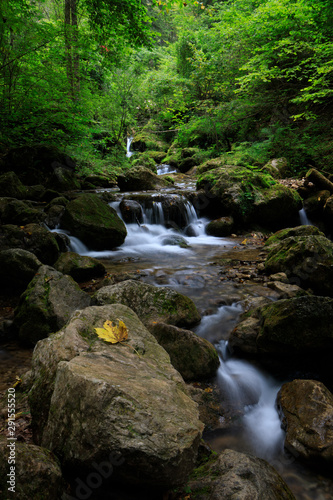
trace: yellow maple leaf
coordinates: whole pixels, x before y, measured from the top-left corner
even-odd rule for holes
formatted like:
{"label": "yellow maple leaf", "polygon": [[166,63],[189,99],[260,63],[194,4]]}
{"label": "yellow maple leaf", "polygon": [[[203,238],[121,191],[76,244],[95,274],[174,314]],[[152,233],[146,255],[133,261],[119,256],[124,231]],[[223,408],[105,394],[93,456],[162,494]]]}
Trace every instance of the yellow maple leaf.
{"label": "yellow maple leaf", "polygon": [[99,338],[111,343],[114,344],[124,341],[128,338],[128,330],[126,326],[122,320],[118,320],[118,325],[113,325],[113,321],[108,320],[103,323],[103,328],[94,328]]}

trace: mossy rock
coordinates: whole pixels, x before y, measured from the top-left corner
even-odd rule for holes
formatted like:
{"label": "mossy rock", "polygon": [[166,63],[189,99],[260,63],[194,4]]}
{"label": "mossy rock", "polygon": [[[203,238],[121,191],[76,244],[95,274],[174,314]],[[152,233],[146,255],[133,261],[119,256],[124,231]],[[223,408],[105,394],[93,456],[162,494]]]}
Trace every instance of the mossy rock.
{"label": "mossy rock", "polygon": [[168,148],[168,144],[161,138],[159,136],[154,130],[156,130],[157,126],[150,121],[139,133],[135,134],[133,140],[131,144],[132,151],[138,151],[143,152],[148,150],[153,151],[165,152]]}
{"label": "mossy rock", "polygon": [[285,239],[290,237],[311,236],[325,236],[323,232],[320,231],[317,227],[310,225],[302,225],[294,227],[282,229],[276,232],[265,241],[265,247],[270,247],[275,244],[280,242]]}
{"label": "mossy rock", "polygon": [[61,255],[54,265],[55,269],[63,274],[71,276],[75,281],[79,283],[90,280],[94,278],[104,276],[106,270],[104,266],[101,262],[94,258],[87,256],[82,256],[74,252],[66,252]]}
{"label": "mossy rock", "polygon": [[148,284],[131,280],[128,280],[115,285],[104,287],[97,291],[93,298],[94,304],[101,305],[119,303],[123,304],[131,308],[148,328],[154,321],[158,321],[177,326],[187,328],[198,324],[200,320],[200,316],[194,303],[187,297],[173,290],[163,287],[158,287]]}
{"label": "mossy rock", "polygon": [[156,174],[157,173],[156,164],[155,160],[146,153],[148,152],[143,152],[145,153],[140,153],[137,155],[135,157],[132,161],[132,162],[133,167],[140,166],[138,167],[143,167],[147,168]]}
{"label": "mossy rock", "polygon": [[117,180],[120,191],[124,192],[127,191],[141,191],[152,190],[168,186],[168,183],[148,169],[144,167],[138,167],[134,167],[129,170],[124,174],[120,175]]}
{"label": "mossy rock", "polygon": [[21,226],[31,223],[37,223],[45,220],[46,216],[43,211],[35,208],[34,207],[31,202],[6,197],[2,197],[0,200],[0,219],[3,224],[13,224]]}
{"label": "mossy rock", "polygon": [[34,254],[26,250],[18,248],[11,249],[0,251],[0,278],[6,285],[7,289],[17,292],[21,292],[25,290],[29,283],[33,278],[39,268],[42,264]]}
{"label": "mossy rock", "polygon": [[70,202],[66,205],[66,209],[61,221],[63,227],[71,232],[71,234],[79,238],[91,249],[100,250],[111,249],[120,246],[124,241],[127,233],[126,228],[123,222],[119,217],[114,209],[100,199],[98,195],[89,193],[78,196],[75,200]]}
{"label": "mossy rock", "polygon": [[212,221],[210,221],[206,227],[206,234],[218,237],[223,237],[228,236],[232,234],[234,230],[234,225],[235,227],[234,221],[232,217],[223,217]]}
{"label": "mossy rock", "polygon": [[[278,183],[268,174],[263,174],[255,168],[251,168],[228,165],[222,165],[223,161],[219,158],[205,163],[198,170],[205,171],[199,177],[197,183],[197,189],[205,192],[212,214],[223,216],[232,215],[236,222],[258,224],[268,228],[285,227],[293,218],[298,220],[298,212],[302,205],[301,199],[297,192]],[[216,167],[217,163],[223,166]],[[204,169],[210,167],[208,171]]]}
{"label": "mossy rock", "polygon": [[265,264],[265,271],[269,274],[273,274],[279,272],[284,272],[288,275],[289,282],[296,284],[304,288],[310,288],[315,294],[326,296],[333,296],[333,243],[325,237],[320,235],[313,235],[309,236],[293,236],[287,237],[272,245],[267,257]]}
{"label": "mossy rock", "polygon": [[9,197],[21,200],[27,198],[27,189],[22,183],[18,177],[14,172],[10,171],[0,175],[0,197]]}
{"label": "mossy rock", "polygon": [[182,376],[187,381],[205,379],[215,376],[217,370],[219,365],[219,358],[216,349],[211,343],[188,330],[181,329],[164,323],[157,322],[152,325],[151,332],[157,340],[160,345],[168,352],[171,362],[174,367]]}

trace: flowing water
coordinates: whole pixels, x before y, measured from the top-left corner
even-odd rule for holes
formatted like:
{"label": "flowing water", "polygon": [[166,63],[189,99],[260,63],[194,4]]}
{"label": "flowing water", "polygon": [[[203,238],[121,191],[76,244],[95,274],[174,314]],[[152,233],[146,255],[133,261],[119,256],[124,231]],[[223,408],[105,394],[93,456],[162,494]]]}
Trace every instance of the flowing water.
{"label": "flowing water", "polygon": [[[276,379],[255,363],[234,357],[228,347],[228,336],[238,321],[246,301],[262,296],[273,300],[277,298],[276,293],[252,279],[244,283],[231,279],[227,279],[221,270],[223,261],[233,259],[240,261],[244,266],[258,259],[259,250],[243,248],[241,238],[218,238],[206,235],[205,230],[208,220],[197,215],[193,206],[184,197],[183,204],[186,215],[186,224],[182,231],[174,227],[166,227],[163,206],[160,201],[156,201],[147,209],[142,202],[143,223],[127,224],[127,236],[124,244],[115,250],[93,251],[76,238],[61,229],[55,230],[68,234],[71,251],[101,259],[110,273],[137,272],[143,281],[159,286],[169,286],[188,296],[194,301],[203,317],[195,332],[215,345],[220,357],[220,365],[216,378],[222,400],[222,404],[231,420],[221,416],[220,425],[216,429],[205,434],[205,438],[216,451],[231,448],[252,453],[271,462],[292,488],[298,500],[323,500],[331,498],[327,492],[332,483],[327,486],[327,479],[319,479],[294,462],[294,458],[286,455],[283,449],[284,434],[275,405],[276,394],[284,381]],[[120,215],[119,204],[123,193],[117,201],[110,204]],[[189,185],[185,181],[181,181],[177,188]],[[126,146],[129,155],[131,138]]]}

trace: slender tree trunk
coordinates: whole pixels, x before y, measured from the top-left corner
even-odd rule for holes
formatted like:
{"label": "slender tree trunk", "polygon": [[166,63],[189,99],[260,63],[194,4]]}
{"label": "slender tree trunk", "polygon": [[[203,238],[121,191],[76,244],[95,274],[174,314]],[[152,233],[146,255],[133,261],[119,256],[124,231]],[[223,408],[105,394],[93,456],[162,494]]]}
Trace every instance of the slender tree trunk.
{"label": "slender tree trunk", "polygon": [[65,22],[65,40],[66,62],[66,68],[70,94],[72,99],[76,99],[80,90],[79,67],[79,56],[77,47],[78,37],[78,28],[76,6],[76,0],[65,0],[64,6]]}

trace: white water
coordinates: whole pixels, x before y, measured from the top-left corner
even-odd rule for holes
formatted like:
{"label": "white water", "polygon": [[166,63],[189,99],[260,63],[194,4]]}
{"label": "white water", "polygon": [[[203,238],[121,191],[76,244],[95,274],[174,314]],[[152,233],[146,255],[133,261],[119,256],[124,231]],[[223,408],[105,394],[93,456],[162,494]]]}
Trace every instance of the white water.
{"label": "white water", "polygon": [[257,456],[267,460],[271,460],[283,451],[284,433],[281,427],[280,419],[275,406],[276,396],[280,386],[274,379],[246,361],[232,358],[228,348],[227,338],[237,322],[242,311],[241,304],[233,304],[232,306],[221,306],[215,314],[204,317],[195,333],[215,344],[220,355],[220,365],[217,375],[218,384],[224,401],[232,408],[243,413],[242,424],[252,449]]}
{"label": "white water", "polygon": [[161,165],[157,165],[157,175],[162,175],[166,174],[177,173],[178,172],[176,168],[171,166],[167,164],[159,164]]}
{"label": "white water", "polygon": [[301,225],[310,225],[312,224],[308,218],[306,212],[304,208],[302,208],[299,212],[299,216]]}
{"label": "white water", "polygon": [[130,157],[135,153],[130,151],[131,144],[133,140],[133,139],[132,135],[131,137],[127,137],[126,153],[126,157],[130,158]]}

